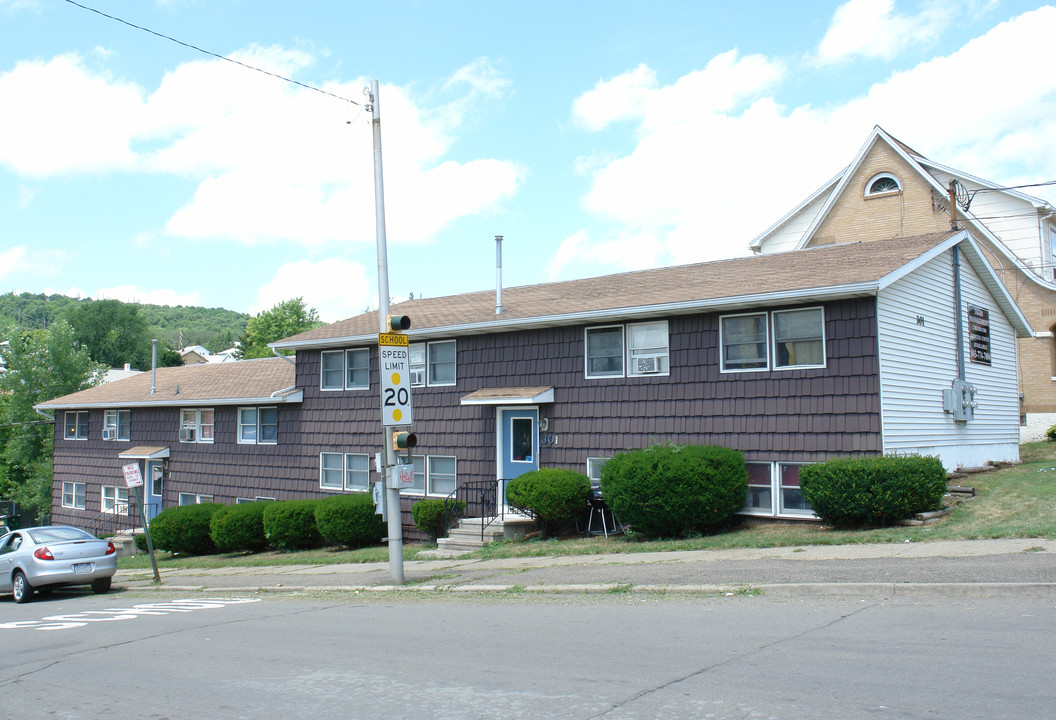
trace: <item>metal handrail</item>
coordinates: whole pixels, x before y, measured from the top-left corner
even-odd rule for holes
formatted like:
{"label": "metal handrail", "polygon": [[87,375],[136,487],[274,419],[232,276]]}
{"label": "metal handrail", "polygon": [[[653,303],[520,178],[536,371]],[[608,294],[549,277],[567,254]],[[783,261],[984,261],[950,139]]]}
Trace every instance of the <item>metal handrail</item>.
{"label": "metal handrail", "polygon": [[497,520],[504,520],[504,504],[498,501],[498,485],[504,481],[485,480],[462,483],[456,490],[456,497],[466,502],[468,517],[475,517],[478,513],[481,520],[481,540],[483,543],[486,528]]}

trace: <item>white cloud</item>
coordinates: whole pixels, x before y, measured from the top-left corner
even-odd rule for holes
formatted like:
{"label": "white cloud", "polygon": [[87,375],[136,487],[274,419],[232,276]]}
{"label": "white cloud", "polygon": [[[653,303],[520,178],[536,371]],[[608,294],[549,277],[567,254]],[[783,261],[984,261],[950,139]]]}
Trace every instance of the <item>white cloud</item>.
{"label": "white cloud", "polygon": [[[936,58],[872,86],[865,94],[831,106],[783,108],[772,95],[784,68],[779,61],[724,52],[704,68],[661,86],[647,67],[600,84],[573,103],[574,116],[585,127],[598,129],[618,120],[635,120],[638,142],[632,151],[611,159],[585,158],[579,166],[593,169],[592,186],[581,203],[611,230],[574,235],[563,244],[550,269],[559,273],[582,259],[602,259],[615,269],[641,267],[641,256],[657,254],[660,263],[694,262],[746,254],[749,241],[828,180],[851,160],[876,124],[932,159],[1004,183],[1049,180],[1056,163],[1056,75],[1036,71],[1049,63],[1047,39],[1056,33],[1056,8],[1042,8],[1000,25],[946,57]],[[978,98],[979,102],[950,103],[950,78],[959,78],[958,95]],[[634,97],[633,103],[624,103],[625,95],[607,90],[617,87]],[[973,68],[969,78],[962,69]]]}
{"label": "white cloud", "polygon": [[376,306],[377,299],[366,268],[358,263],[336,258],[316,262],[300,261],[281,266],[271,281],[259,289],[256,303],[247,311],[253,316],[291,298],[302,297],[309,308],[315,308],[324,322],[333,322],[363,312],[368,305]]}
{"label": "white cloud", "polygon": [[[291,241],[307,245],[374,240],[374,168],[370,114],[361,107],[216,59],[184,63],[166,75],[153,92],[90,68],[83,58],[70,54],[44,61],[22,62],[0,77],[0,96],[20,113],[0,113],[0,137],[20,137],[20,142],[0,144],[0,163],[27,177],[122,171],[162,173],[192,178],[198,185],[191,200],[171,216],[165,228],[171,236],[247,243]],[[391,242],[424,241],[457,218],[493,210],[517,190],[523,171],[507,161],[484,158],[459,162],[444,158],[464,117],[451,109],[499,95],[510,85],[484,58],[456,71],[447,84],[464,95],[436,109],[419,107],[407,89],[383,85],[379,94],[382,117],[387,225]],[[233,56],[240,61],[292,78],[315,61],[303,51],[253,46]],[[364,78],[323,85],[321,89],[364,105]],[[92,62],[106,64],[105,53],[95,52]]]}
{"label": "white cloud", "polygon": [[71,255],[67,251],[51,249],[34,250],[25,245],[17,245],[5,250],[0,250],[0,279],[18,274],[28,275],[49,276],[56,275],[64,265],[70,261]]}
{"label": "white cloud", "polygon": [[23,270],[22,266],[27,253],[28,249],[25,245],[12,247],[7,250],[0,250],[0,279],[9,274],[12,275]]}
{"label": "white cloud", "polygon": [[131,303],[177,306],[197,306],[201,304],[201,294],[197,291],[186,293],[179,293],[173,289],[161,288],[148,290],[132,285],[125,285],[101,289],[89,295],[95,299],[120,300],[124,302]]}
{"label": "white cloud", "polygon": [[856,57],[890,60],[906,47],[931,44],[946,26],[962,13],[961,3],[939,0],[926,3],[917,15],[905,15],[894,12],[894,0],[850,0],[835,10],[831,25],[819,44],[816,55],[816,62],[821,65],[839,62]]}

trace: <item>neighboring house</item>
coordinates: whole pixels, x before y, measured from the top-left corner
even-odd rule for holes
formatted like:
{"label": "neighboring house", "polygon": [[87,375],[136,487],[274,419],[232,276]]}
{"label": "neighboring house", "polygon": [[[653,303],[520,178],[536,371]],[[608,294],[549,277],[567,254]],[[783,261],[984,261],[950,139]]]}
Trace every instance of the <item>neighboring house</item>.
{"label": "neighboring house", "polygon": [[199,345],[184,347],[179,352],[184,364],[188,366],[198,364],[202,364],[211,362],[210,358],[211,354],[207,349]]}
{"label": "neighboring house", "polygon": [[[1029,336],[1031,329],[967,232],[947,232],[871,245],[860,243],[503,290],[500,313],[494,291],[407,301],[391,308],[410,317],[410,367],[416,435],[413,486],[403,489],[402,520],[410,527],[410,505],[423,496],[443,497],[468,486],[494,488],[526,471],[541,467],[567,467],[597,478],[604,461],[618,452],[664,442],[725,445],[744,452],[751,477],[745,512],[770,517],[812,517],[797,487],[800,466],[829,458],[894,453],[936,454],[949,469],[1018,459],[1018,401],[1016,387],[1016,338]],[[379,477],[372,460],[381,442],[377,315],[375,311],[275,342],[273,348],[296,351],[296,365],[276,359],[160,370],[157,396],[148,396],[149,377],[139,376],[39,405],[56,412],[54,516],[65,523],[106,504],[120,482],[120,466],[128,461],[162,462],[162,503],[165,507],[205,496],[223,504],[263,496],[281,499],[366,490]],[[263,409],[276,407],[275,445],[261,446]],[[256,445],[243,446],[242,411],[257,412]],[[102,440],[114,412],[120,434],[122,412],[127,412],[127,440]],[[190,427],[197,442],[181,442],[181,429]],[[65,486],[87,481],[87,489]]]}
{"label": "neighboring house", "polygon": [[102,382],[104,383],[108,383],[127,378],[141,373],[143,371],[132,369],[130,363],[125,363],[123,369],[113,368],[106,370]]}
{"label": "neighboring house", "polygon": [[950,184],[955,181],[957,223],[971,233],[991,266],[1036,332],[1019,340],[1022,441],[1044,439],[1044,431],[1056,422],[1056,257],[1056,208],[1047,202],[928,160],[877,126],[850,165],[750,243],[751,250],[760,253],[784,252],[836,243],[880,241],[950,229]]}
{"label": "neighboring house", "polygon": [[236,341],[232,347],[222,351],[208,355],[206,361],[210,363],[216,363],[231,362],[239,360],[241,352],[240,343]]}
{"label": "neighboring house", "polygon": [[[207,364],[156,369],[39,404],[38,410],[55,412],[52,521],[94,527],[101,515],[129,514],[129,492],[123,480],[122,466],[137,462],[145,482],[144,501],[150,517],[164,507],[217,500],[225,503],[304,496],[304,489],[315,485],[315,452],[300,433],[300,390],[294,387],[293,365],[278,358],[215,365]],[[296,454],[313,453],[298,476]],[[140,524],[133,516],[128,524]]]}

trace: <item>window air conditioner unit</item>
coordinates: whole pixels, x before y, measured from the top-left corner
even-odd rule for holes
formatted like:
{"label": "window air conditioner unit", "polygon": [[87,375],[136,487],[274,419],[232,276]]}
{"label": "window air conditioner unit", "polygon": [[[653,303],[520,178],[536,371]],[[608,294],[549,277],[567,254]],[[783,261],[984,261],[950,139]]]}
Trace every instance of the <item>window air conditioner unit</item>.
{"label": "window air conditioner unit", "polygon": [[410,371],[411,383],[413,385],[424,385],[424,374],[423,370],[419,369],[413,369]]}
{"label": "window air conditioner unit", "polygon": [[196,438],[196,429],[189,427],[184,427],[180,429],[180,433],[179,437],[181,442],[195,442]]}
{"label": "window air conditioner unit", "polygon": [[646,356],[635,358],[635,373],[656,373],[660,371],[660,364],[658,356]]}
{"label": "window air conditioner unit", "polygon": [[117,433],[116,429],[109,428],[103,430],[102,436],[103,440],[107,440],[108,441],[117,439]]}

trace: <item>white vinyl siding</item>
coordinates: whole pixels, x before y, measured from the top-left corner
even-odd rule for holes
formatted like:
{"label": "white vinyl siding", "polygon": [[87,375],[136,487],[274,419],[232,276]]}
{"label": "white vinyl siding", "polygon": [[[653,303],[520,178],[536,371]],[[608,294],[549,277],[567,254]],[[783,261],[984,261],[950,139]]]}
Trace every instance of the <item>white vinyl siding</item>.
{"label": "white vinyl siding", "polygon": [[794,251],[813,221],[816,219],[831,191],[822,194],[793,217],[783,226],[772,233],[760,246],[760,254]]}
{"label": "white vinyl siding", "polygon": [[[956,309],[963,321],[966,380],[977,388],[975,418],[963,423],[956,422],[942,408],[942,392],[957,378],[956,327],[951,254],[948,250],[881,291],[877,303],[883,439],[884,453],[915,453],[941,456],[946,469],[983,464],[987,460],[1018,460],[1019,414],[1015,332],[962,253],[961,262],[962,307]],[[988,366],[970,362],[968,352],[967,305],[989,309],[992,364]]]}

